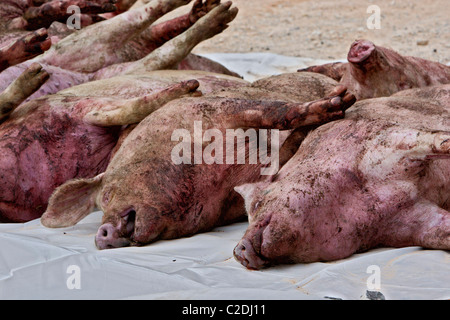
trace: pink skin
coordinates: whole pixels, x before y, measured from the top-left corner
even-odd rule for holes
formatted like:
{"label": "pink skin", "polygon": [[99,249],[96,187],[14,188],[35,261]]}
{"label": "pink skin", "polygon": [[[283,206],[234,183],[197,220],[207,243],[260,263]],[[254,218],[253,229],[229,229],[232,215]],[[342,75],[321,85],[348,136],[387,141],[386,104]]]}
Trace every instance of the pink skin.
{"label": "pink skin", "polygon": [[[46,209],[49,197],[56,188],[68,180],[94,177],[105,170],[111,157],[117,151],[125,136],[131,132],[125,125],[133,124],[169,101],[184,96],[195,96],[199,94],[196,90],[199,84],[205,93],[227,86],[231,87],[246,84],[244,80],[200,72],[163,71],[153,74],[149,73],[139,76],[127,76],[92,82],[65,90],[65,91],[23,104],[13,111],[0,126],[0,149],[3,156],[0,159],[0,222],[23,222],[40,217]],[[98,124],[94,115],[126,107],[133,110],[151,107],[146,113],[138,115],[140,119],[125,117],[121,124]],[[36,64],[36,77],[42,78],[40,66]]]}
{"label": "pink skin", "polygon": [[[450,122],[441,120],[448,117],[449,85],[440,87],[406,91],[394,97],[368,100],[357,103],[347,112],[346,119],[324,125],[310,133],[296,153],[271,181],[235,188],[244,196],[249,214],[250,226],[234,251],[235,258],[248,269],[258,269],[280,263],[304,263],[342,259],[356,253],[380,246],[402,247],[407,246],[422,246],[426,248],[450,250],[450,217],[448,197],[450,193]],[[430,103],[429,99],[434,96],[440,97]],[[425,114],[421,105],[429,109]]]}
{"label": "pink skin", "polygon": [[[84,29],[61,40],[44,54],[30,61],[9,68],[0,74],[0,90],[3,90],[15,79],[33,62],[39,62],[51,75],[50,79],[29,99],[34,99],[46,94],[51,94],[72,86],[94,80],[107,78],[129,72],[133,70],[138,72],[172,68],[189,55],[191,49],[198,43],[223,31],[229,22],[233,20],[237,13],[236,8],[231,8],[231,1],[219,6],[216,0],[196,1],[190,14],[154,26],[150,26],[153,21],[178,6],[188,3],[190,0],[171,0],[146,6],[134,12],[126,12],[114,18]],[[207,59],[193,56],[188,58],[180,69],[192,69],[209,71],[235,75],[222,66]],[[195,28],[196,38],[184,41],[170,38],[180,34],[191,26]],[[162,51],[167,40],[171,55],[163,55],[153,51],[162,44]],[[212,8],[221,9],[207,15],[202,8],[214,3]],[[204,17],[205,22],[199,26],[199,17]],[[183,53],[173,53],[181,48],[186,48]],[[171,44],[171,40],[178,41],[176,46]],[[118,48],[117,43],[123,44]]]}
{"label": "pink skin", "polygon": [[[225,134],[227,128],[271,128],[289,130],[306,126],[311,127],[343,116],[343,112],[354,102],[354,98],[332,80],[318,74],[286,74],[262,80],[247,86],[220,90],[202,97],[181,99],[169,103],[139,123],[125,139],[104,173],[94,178],[69,181],[56,190],[49,201],[49,206],[40,221],[46,226],[57,227],[72,225],[91,212],[95,205],[104,212],[103,223],[96,236],[97,247],[104,249],[125,245],[143,245],[161,239],[170,239],[195,234],[242,218],[244,214],[242,200],[232,189],[236,185],[268,178],[261,175],[261,164],[228,164],[224,159],[223,164],[176,164],[171,160],[173,148],[178,144],[170,139],[175,129],[183,128],[193,133],[194,121],[203,121],[203,130],[213,128]],[[283,146],[280,152],[280,159],[287,159],[283,142],[289,134],[287,130],[284,134],[280,133],[280,142]],[[330,96],[311,102],[303,102],[312,97],[319,98],[322,92],[331,90]],[[278,92],[272,88],[282,88]],[[290,86],[284,87],[287,82]]]}
{"label": "pink skin", "polygon": [[[179,112],[182,101],[178,101],[168,105],[153,117],[145,119],[126,139],[105,173],[97,198],[104,213],[103,222],[95,238],[98,249],[106,249],[128,245],[144,245],[160,239],[173,239],[209,230],[216,226],[223,225],[241,219],[243,215],[242,202],[231,189],[239,183],[256,181],[266,178],[260,176],[261,165],[212,165],[201,164],[192,166],[186,165],[175,165],[169,161],[172,144],[165,140],[169,137],[171,128],[162,129],[157,123],[174,111]],[[283,129],[313,124],[307,121],[301,122],[296,117],[290,118],[296,108],[291,105],[264,103],[259,102],[255,104],[247,100],[236,100],[236,105],[228,98],[212,102],[199,98],[199,102],[188,107],[194,110],[201,106],[210,110],[209,118],[216,119],[214,128],[218,128],[225,133],[224,125],[230,125],[229,121],[222,118],[220,107],[228,105],[228,111],[233,114],[234,127],[241,127],[253,126]],[[266,114],[271,114],[278,119],[245,119],[245,110],[258,109],[262,104],[267,108]],[[155,142],[149,143],[141,137],[155,137]],[[150,157],[154,152],[152,148],[158,148],[158,158]],[[186,119],[191,117],[191,112],[183,112]],[[212,114],[214,107],[218,109],[216,115]],[[324,114],[323,120],[313,120],[319,122],[326,122]],[[133,153],[133,158],[129,159],[128,153]],[[146,161],[135,161],[146,157]],[[231,110],[236,106],[235,115]],[[279,109],[279,115],[273,108]],[[345,104],[341,101],[340,109]],[[319,103],[323,106],[325,99]],[[312,114],[314,108],[309,108]],[[164,143],[167,147],[161,148]]]}
{"label": "pink skin", "polygon": [[389,96],[399,91],[414,88],[418,88],[441,84],[445,84],[450,83],[450,67],[439,63],[415,57],[403,56],[396,52],[390,49],[375,45],[371,42],[366,40],[357,40],[351,46],[347,57],[348,63],[334,63],[321,66],[315,66],[300,70],[321,73],[331,77],[347,87],[359,100],[377,97]]}

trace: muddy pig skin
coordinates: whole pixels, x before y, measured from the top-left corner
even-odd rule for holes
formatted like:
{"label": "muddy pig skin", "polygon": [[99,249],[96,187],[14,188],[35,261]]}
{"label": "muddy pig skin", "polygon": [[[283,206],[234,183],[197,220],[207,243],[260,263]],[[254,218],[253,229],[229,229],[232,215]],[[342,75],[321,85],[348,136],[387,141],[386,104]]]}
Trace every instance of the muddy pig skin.
{"label": "muddy pig skin", "polygon": [[379,246],[395,247],[414,246],[436,249],[450,250],[450,139],[450,85],[403,91],[391,97],[362,100],[346,111],[346,118],[323,125],[310,133],[296,153],[271,181],[244,185],[235,188],[245,198],[250,224],[244,236],[234,250],[235,258],[248,269],[258,269],[278,263],[304,263],[336,260]]}
{"label": "muddy pig skin", "polygon": [[450,83],[450,67],[437,62],[427,60],[416,57],[407,56],[403,56],[391,49],[378,46],[367,40],[357,40],[351,46],[347,57],[348,63],[333,63],[320,66],[314,66],[298,71],[305,71],[321,73],[331,77],[347,87],[349,91],[356,96],[358,100],[370,98],[389,96],[399,91],[409,89]]}
{"label": "muddy pig skin", "polygon": [[[50,75],[49,80],[27,100],[54,93],[72,86],[95,80],[104,79],[123,74],[166,69],[176,69],[180,63],[180,69],[192,69],[224,73],[232,75],[237,75],[221,65],[205,58],[190,55],[191,50],[199,43],[214,36],[227,28],[229,23],[234,19],[238,12],[237,8],[231,8],[232,2],[227,2],[223,4],[215,0],[196,1],[190,13],[168,21],[153,25],[157,19],[180,6],[188,4],[191,0],[154,0],[139,8],[125,12],[110,19],[91,25],[71,34],[54,44],[43,54],[17,65],[8,68],[0,74],[0,92],[4,89],[33,63],[38,62]],[[210,8],[208,12],[202,11],[204,7]],[[208,6],[212,1],[214,6]]]}
{"label": "muddy pig skin", "polygon": [[[227,151],[223,150],[223,163],[201,161],[197,163],[175,163],[172,157],[174,147],[181,143],[171,139],[175,129],[183,129],[194,135],[195,121],[200,122],[202,131],[213,129],[225,138],[227,129],[249,128],[284,129],[288,133],[292,129],[321,124],[334,119],[343,117],[343,112],[355,99],[333,80],[322,75],[293,73],[262,80],[252,85],[235,88],[224,89],[202,97],[174,100],[145,118],[126,138],[103,174],[91,179],[78,179],[67,182],[55,191],[49,201],[49,205],[40,222],[49,227],[63,227],[73,225],[93,210],[95,205],[104,212],[103,223],[95,237],[98,248],[103,249],[132,245],[143,245],[157,240],[182,237],[209,230],[216,226],[232,222],[245,216],[243,201],[233,190],[235,185],[267,178],[260,169],[271,164],[252,163],[239,164],[236,160],[238,150],[234,155],[234,162],[226,161]],[[185,146],[193,146],[193,150],[200,148],[203,154],[208,146],[197,140],[184,141]],[[280,131],[280,144],[284,142]],[[311,98],[319,100],[308,102]],[[279,88],[281,93],[272,89]],[[245,157],[249,157],[248,149]]]}
{"label": "muddy pig skin", "polygon": [[[47,207],[48,199],[55,188],[68,180],[75,178],[92,178],[105,170],[112,153],[122,135],[128,133],[124,126],[137,123],[150,113],[171,100],[189,94],[197,94],[196,89],[200,84],[200,89],[207,93],[218,88],[237,86],[247,84],[245,81],[232,77],[203,72],[163,71],[141,75],[125,76],[92,82],[65,90],[21,105],[0,125],[0,148],[2,156],[0,160],[0,222],[21,222],[40,217]],[[108,115],[107,121],[100,123],[86,115],[103,111]]]}
{"label": "muddy pig skin", "polygon": [[82,14],[81,18],[85,25],[102,19],[96,15],[100,13],[113,12],[117,9],[114,5],[115,0],[2,0],[0,3],[0,25],[2,30],[12,31],[23,30],[35,30],[41,28],[47,28],[55,21],[65,22],[73,13],[67,10],[70,6],[77,6]]}

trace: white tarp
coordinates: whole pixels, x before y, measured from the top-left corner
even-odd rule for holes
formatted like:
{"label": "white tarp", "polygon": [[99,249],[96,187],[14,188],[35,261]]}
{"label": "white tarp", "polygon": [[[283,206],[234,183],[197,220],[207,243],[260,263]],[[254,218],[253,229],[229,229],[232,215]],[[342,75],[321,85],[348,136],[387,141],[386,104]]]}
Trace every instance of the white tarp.
{"label": "white tarp", "polygon": [[[237,299],[365,299],[367,291],[379,291],[387,299],[450,299],[450,252],[412,247],[399,249],[381,248],[331,263],[318,263],[277,266],[259,271],[248,271],[233,258],[233,249],[244,233],[248,224],[244,222],[217,228],[213,231],[186,238],[167,241],[160,241],[144,247],[132,247],[98,251],[94,244],[94,237],[101,222],[102,212],[95,212],[73,227],[58,229],[49,229],[42,226],[39,219],[23,224],[0,224],[0,299]],[[218,54],[209,56],[242,74],[249,80],[283,72],[293,72],[300,68],[323,62],[310,59],[292,58],[269,54]]]}

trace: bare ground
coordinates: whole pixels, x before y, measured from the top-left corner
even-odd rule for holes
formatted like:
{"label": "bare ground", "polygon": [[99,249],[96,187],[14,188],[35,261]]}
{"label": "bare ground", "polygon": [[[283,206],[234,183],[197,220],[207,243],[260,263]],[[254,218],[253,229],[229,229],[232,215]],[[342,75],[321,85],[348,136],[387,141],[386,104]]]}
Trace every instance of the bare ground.
{"label": "bare ground", "polygon": [[[448,0],[415,0],[411,1],[389,0],[366,1],[346,0],[233,0],[234,6],[238,7],[240,11],[237,17],[223,33],[199,45],[193,52],[200,53],[233,52],[270,52],[290,56],[326,59],[345,59],[350,45],[355,39],[368,39],[379,45],[389,47],[405,55],[411,55],[450,64],[450,5]],[[368,30],[367,19],[372,15],[366,11],[369,5],[378,5],[381,11],[381,29]]]}

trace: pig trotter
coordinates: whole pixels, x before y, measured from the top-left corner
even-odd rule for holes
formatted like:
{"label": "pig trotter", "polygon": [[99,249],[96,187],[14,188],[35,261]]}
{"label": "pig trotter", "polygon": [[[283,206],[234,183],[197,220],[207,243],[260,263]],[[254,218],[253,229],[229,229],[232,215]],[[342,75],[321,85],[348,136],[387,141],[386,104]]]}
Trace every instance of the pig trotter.
{"label": "pig trotter", "polygon": [[10,113],[26,99],[42,86],[42,84],[46,82],[50,75],[37,63],[34,63],[28,68],[0,94],[0,121],[7,117]]}
{"label": "pig trotter", "polygon": [[193,24],[208,13],[209,12],[220,4],[220,0],[207,0],[203,2],[202,0],[196,0],[194,4],[192,9],[189,14],[189,19],[192,24]]}
{"label": "pig trotter", "polygon": [[94,14],[110,12],[116,11],[115,0],[71,0],[52,0],[54,1],[47,2],[38,7],[31,7],[27,9],[23,16],[23,17],[27,22],[27,29],[32,30],[42,27],[48,28],[54,21],[64,22],[74,13],[67,9],[73,5],[79,7],[81,13]]}
{"label": "pig trotter", "polygon": [[[229,1],[219,5],[213,9],[200,19],[190,28],[183,33],[167,42],[162,46],[158,48],[142,59],[131,65],[124,73],[131,73],[142,70],[148,71],[165,69],[174,67],[188,55],[197,44],[214,36],[225,30],[230,22],[235,18],[238,12],[238,8],[230,8],[233,2]],[[170,56],[166,52],[171,52]]]}
{"label": "pig trotter", "polygon": [[232,4],[231,0],[226,2],[226,3],[219,5],[210,11],[210,14],[205,15],[203,18],[198,21],[199,23],[198,28],[205,28],[202,41],[208,39],[220,33],[226,29],[228,25],[236,16],[238,12],[237,8],[230,8]]}
{"label": "pig trotter", "polygon": [[5,48],[0,48],[0,72],[9,67],[30,59],[36,56],[41,54],[45,51],[49,49],[51,45],[51,40],[47,38],[48,34],[46,29],[42,28],[27,35],[17,40],[9,46]]}
{"label": "pig trotter", "polygon": [[330,97],[311,102],[291,110],[286,116],[287,120],[291,122],[291,127],[296,127],[310,125],[316,125],[343,118],[347,109],[355,103],[356,99],[352,94],[348,93],[344,86],[338,85],[333,91]]}

